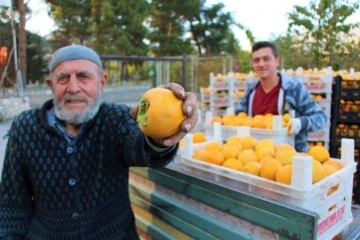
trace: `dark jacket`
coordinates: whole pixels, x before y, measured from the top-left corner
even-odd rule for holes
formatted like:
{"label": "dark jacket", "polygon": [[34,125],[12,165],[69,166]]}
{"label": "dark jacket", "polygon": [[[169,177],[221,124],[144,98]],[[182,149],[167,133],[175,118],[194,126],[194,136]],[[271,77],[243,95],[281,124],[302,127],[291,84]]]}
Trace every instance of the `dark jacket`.
{"label": "dark jacket", "polygon": [[102,104],[97,115],[83,126],[83,130],[73,141],[69,141],[55,129],[49,126],[46,120],[46,111],[52,107],[52,102],[48,101],[41,109],[33,109],[23,113],[14,121],[9,132],[8,144],[6,150],[0,189],[0,237],[9,238],[16,236],[21,238],[26,236],[31,239],[51,240],[92,239],[138,239],[135,227],[134,215],[130,206],[128,187],[129,166],[140,166],[161,167],[170,162],[174,157],[177,147],[161,153],[154,151],[147,143],[137,124],[129,115],[129,107],[124,105]]}

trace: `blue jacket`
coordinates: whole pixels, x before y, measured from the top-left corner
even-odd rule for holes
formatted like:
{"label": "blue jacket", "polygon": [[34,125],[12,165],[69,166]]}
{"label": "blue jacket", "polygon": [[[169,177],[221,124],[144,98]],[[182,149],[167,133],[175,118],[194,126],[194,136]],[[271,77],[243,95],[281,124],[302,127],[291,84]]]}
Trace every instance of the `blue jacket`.
{"label": "blue jacket", "polygon": [[48,101],[41,109],[32,109],[21,114],[13,123],[10,130],[0,186],[0,239],[23,239],[28,238],[34,240],[123,239],[139,239],[136,232],[134,215],[131,209],[128,186],[129,167],[136,166],[162,167],[172,160],[176,153],[177,147],[160,152],[153,150],[148,144],[137,124],[129,115],[129,106],[103,103],[94,118],[82,126],[83,131],[79,132],[75,139],[71,141],[47,123],[46,116],[47,111],[52,108],[52,101]]}
{"label": "blue jacket", "polygon": [[[313,99],[310,93],[301,81],[292,78],[279,73],[281,85],[278,104],[278,111],[280,115],[287,113],[294,109],[295,113],[295,117],[300,119],[301,123],[301,130],[295,137],[295,147],[298,152],[308,152],[307,141],[307,133],[321,129],[325,127],[327,120],[325,113]],[[245,93],[235,108],[235,113],[245,112],[252,117],[252,102],[256,89],[256,87],[260,82],[259,78],[249,83]]]}

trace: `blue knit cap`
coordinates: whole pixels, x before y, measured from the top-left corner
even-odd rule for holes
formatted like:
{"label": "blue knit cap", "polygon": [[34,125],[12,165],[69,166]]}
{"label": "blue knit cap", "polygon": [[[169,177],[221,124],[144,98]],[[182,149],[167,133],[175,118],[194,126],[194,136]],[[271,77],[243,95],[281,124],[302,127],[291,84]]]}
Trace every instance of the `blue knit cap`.
{"label": "blue knit cap", "polygon": [[91,61],[96,64],[101,68],[102,68],[102,63],[99,56],[98,55],[95,51],[85,46],[79,45],[72,45],[70,46],[66,46],[61,48],[56,51],[55,52],[49,64],[49,67],[50,73],[60,64],[63,62],[73,60],[81,60],[79,59]]}

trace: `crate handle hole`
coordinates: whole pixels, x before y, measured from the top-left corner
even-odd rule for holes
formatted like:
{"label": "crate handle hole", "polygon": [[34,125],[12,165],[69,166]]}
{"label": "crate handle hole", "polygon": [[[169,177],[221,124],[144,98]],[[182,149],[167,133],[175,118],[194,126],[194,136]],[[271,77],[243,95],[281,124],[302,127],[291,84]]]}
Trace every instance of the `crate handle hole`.
{"label": "crate handle hole", "polygon": [[330,187],[327,192],[327,196],[330,196],[331,195],[338,190],[339,186],[339,184],[336,185],[331,187]]}

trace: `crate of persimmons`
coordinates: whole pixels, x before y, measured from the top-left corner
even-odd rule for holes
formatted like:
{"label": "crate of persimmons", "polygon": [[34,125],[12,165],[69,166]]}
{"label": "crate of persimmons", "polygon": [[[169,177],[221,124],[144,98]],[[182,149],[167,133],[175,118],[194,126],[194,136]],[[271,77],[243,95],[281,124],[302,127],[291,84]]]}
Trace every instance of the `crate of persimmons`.
{"label": "crate of persimmons", "polygon": [[214,123],[219,123],[222,125],[221,132],[222,138],[226,140],[226,139],[235,134],[236,134],[239,127],[249,127],[250,131],[250,135],[258,139],[265,139],[269,138],[273,140],[278,144],[286,143],[292,145],[294,144],[294,135],[288,134],[288,129],[292,115],[288,113],[281,115],[275,115],[271,114],[251,116],[247,115],[244,111],[237,114],[234,114],[230,109],[224,116],[214,115],[209,110],[205,116],[205,125],[204,127],[206,135],[213,135],[213,127]]}
{"label": "crate of persimmons", "polygon": [[228,138],[223,142],[221,138],[215,137],[210,140],[205,138],[205,134],[197,133],[195,139],[192,134],[188,134],[181,143],[181,158],[180,163],[185,172],[230,188],[236,190],[266,197],[273,199],[315,212],[319,215],[317,234],[318,239],[330,239],[340,233],[352,220],[352,214],[351,210],[352,198],[353,174],[356,170],[356,164],[354,160],[354,141],[350,139],[342,139],[341,159],[330,158],[328,150],[322,146],[311,147],[308,153],[299,153],[289,144],[277,144],[271,139],[263,139],[259,140],[249,135],[234,135]]}

